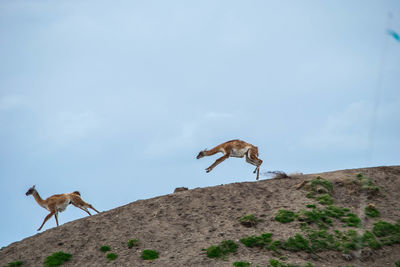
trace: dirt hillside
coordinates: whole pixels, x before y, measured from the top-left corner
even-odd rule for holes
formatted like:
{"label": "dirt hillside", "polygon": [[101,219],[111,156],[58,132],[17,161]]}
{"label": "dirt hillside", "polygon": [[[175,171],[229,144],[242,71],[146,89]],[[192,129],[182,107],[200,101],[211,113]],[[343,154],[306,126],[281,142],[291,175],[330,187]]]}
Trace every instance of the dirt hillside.
{"label": "dirt hillside", "polygon": [[[61,266],[235,266],[267,266],[307,266],[332,266],[336,267],[355,266],[366,266],[370,267],[395,266],[395,262],[400,260],[400,175],[400,166],[391,166],[337,171],[316,174],[292,175],[254,182],[236,183],[212,187],[186,190],[146,200],[140,200],[106,212],[67,223],[59,227],[50,229],[0,249],[0,266],[6,266],[11,262],[21,261],[23,266],[43,266],[46,257],[60,250],[73,256]],[[217,246],[224,240],[231,240],[238,246],[236,252],[228,253],[218,258],[210,258],[217,249],[209,246]],[[159,256],[156,260],[143,260],[140,255],[144,249],[158,250]],[[256,225],[242,225],[238,219],[247,214],[252,214],[259,219]],[[286,214],[289,221],[285,223],[275,220],[279,210],[291,211],[296,215]],[[365,208],[368,204],[371,209],[379,211],[380,217],[366,217]],[[252,236],[260,242],[249,247],[239,240]],[[128,248],[127,244],[129,239],[139,239],[139,245]],[[118,257],[112,261],[106,258],[106,253],[115,253]],[[107,252],[99,251],[102,245],[108,245],[111,250]],[[268,233],[265,238],[261,238],[261,233]]]}

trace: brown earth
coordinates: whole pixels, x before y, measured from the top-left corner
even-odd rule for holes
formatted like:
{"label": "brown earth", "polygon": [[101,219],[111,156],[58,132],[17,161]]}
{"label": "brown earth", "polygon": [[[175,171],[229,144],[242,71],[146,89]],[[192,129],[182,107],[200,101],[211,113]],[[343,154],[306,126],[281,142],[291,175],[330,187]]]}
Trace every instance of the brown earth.
{"label": "brown earth", "polygon": [[[334,186],[334,205],[348,208],[362,219],[364,228],[371,229],[376,219],[364,218],[364,207],[372,202],[382,214],[379,219],[393,223],[400,219],[400,166],[393,166],[346,170],[306,175],[295,174],[285,178],[264,180],[253,182],[236,183],[212,187],[181,190],[175,193],[146,200],[140,200],[112,210],[64,224],[14,243],[0,250],[0,266],[19,260],[23,262],[23,266],[42,266],[46,257],[57,251],[62,251],[72,254],[72,259],[61,266],[231,266],[234,261],[248,261],[260,266],[268,266],[269,259],[285,256],[284,262],[303,266],[309,261],[315,266],[367,266],[372,267],[395,266],[394,262],[400,260],[400,245],[386,246],[377,250],[366,249],[351,252],[351,260],[347,261],[340,251],[327,251],[313,254],[280,250],[282,254],[278,256],[271,251],[259,248],[247,248],[238,241],[243,237],[269,232],[273,233],[273,238],[282,240],[301,232],[298,222],[283,224],[274,220],[274,216],[279,209],[298,211],[308,204],[316,204],[315,200],[306,197],[306,188],[296,189],[302,181],[308,181],[318,176],[331,181]],[[239,244],[237,253],[228,255],[225,260],[208,258],[202,249],[229,239],[233,240]],[[355,187],[351,182],[359,172],[368,177],[381,189],[377,195],[368,197]],[[254,227],[245,227],[237,221],[241,216],[251,213],[265,220]],[[153,249],[159,251],[159,258],[152,261],[141,260],[141,252],[145,249]],[[115,261],[108,261],[103,253],[98,249],[103,245],[109,245],[118,256]],[[140,246],[129,249],[126,242],[131,238],[140,239]]]}

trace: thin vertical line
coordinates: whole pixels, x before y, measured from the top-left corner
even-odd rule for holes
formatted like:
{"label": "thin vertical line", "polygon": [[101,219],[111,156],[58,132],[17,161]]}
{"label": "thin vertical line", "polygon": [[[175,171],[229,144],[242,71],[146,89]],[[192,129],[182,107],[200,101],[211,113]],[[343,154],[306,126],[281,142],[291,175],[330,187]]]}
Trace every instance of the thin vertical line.
{"label": "thin vertical line", "polygon": [[[378,72],[378,77],[375,90],[374,99],[374,105],[372,110],[371,125],[370,130],[368,136],[368,146],[366,156],[366,162],[368,167],[372,162],[372,157],[374,150],[374,144],[376,132],[377,122],[377,116],[383,89],[382,87],[384,75],[384,68],[386,60],[388,44],[388,38],[384,35],[384,42],[382,51],[380,64]],[[387,18],[387,26],[385,30],[390,29],[392,15],[389,11]]]}

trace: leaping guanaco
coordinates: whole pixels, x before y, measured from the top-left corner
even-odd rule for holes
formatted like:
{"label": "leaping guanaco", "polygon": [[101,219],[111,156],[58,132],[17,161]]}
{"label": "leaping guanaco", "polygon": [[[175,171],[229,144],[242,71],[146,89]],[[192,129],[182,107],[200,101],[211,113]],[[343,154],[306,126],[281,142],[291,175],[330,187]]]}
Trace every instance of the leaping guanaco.
{"label": "leaping guanaco", "polygon": [[46,222],[50,218],[54,215],[56,222],[57,226],[59,226],[58,221],[58,212],[61,212],[65,210],[69,204],[73,204],[74,206],[79,208],[91,215],[87,208],[90,208],[99,213],[92,205],[83,201],[78,191],[72,192],[73,193],[57,194],[53,195],[44,200],[40,196],[34,186],[30,187],[26,193],[27,196],[32,195],[38,204],[42,207],[46,209],[50,212],[45,218],[42,224],[37,231],[40,231]]}
{"label": "leaping guanaco", "polygon": [[210,156],[220,152],[224,154],[223,156],[219,158],[210,166],[206,170],[207,174],[209,172],[219,164],[229,157],[236,157],[241,158],[246,157],[246,162],[247,162],[257,167],[256,168],[253,173],[257,173],[256,181],[259,179],[259,170],[261,165],[263,161],[258,158],[258,148],[252,144],[239,140],[232,140],[221,144],[209,150],[206,149],[199,152],[196,159],[199,159],[205,156]]}

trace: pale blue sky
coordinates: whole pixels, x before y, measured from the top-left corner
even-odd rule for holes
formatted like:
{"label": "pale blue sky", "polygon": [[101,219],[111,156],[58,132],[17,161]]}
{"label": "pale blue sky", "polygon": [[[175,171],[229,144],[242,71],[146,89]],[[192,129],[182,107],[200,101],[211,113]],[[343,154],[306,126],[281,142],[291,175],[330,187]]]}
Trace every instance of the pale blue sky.
{"label": "pale blue sky", "polygon": [[[32,197],[25,197],[26,190],[34,184],[43,198],[55,194],[79,190],[85,200],[102,212],[133,201],[170,193],[177,187],[184,186],[191,188],[254,180],[253,167],[241,159],[228,159],[207,175],[204,169],[213,163],[217,156],[195,160],[198,151],[237,137],[257,145],[264,162],[260,172],[272,170],[309,173],[349,168],[399,164],[400,104],[400,43],[386,34],[388,13],[392,12],[391,29],[400,32],[400,4],[397,0],[316,1],[19,1],[10,0],[0,2],[0,198],[2,217],[0,221],[0,247],[34,234],[48,212],[37,205]],[[71,206],[58,217],[61,224],[87,216],[83,211]],[[42,229],[54,227],[56,222],[52,217]],[[371,137],[374,114],[376,127]],[[381,68],[383,50],[387,54]],[[381,77],[381,92],[376,94]]]}

